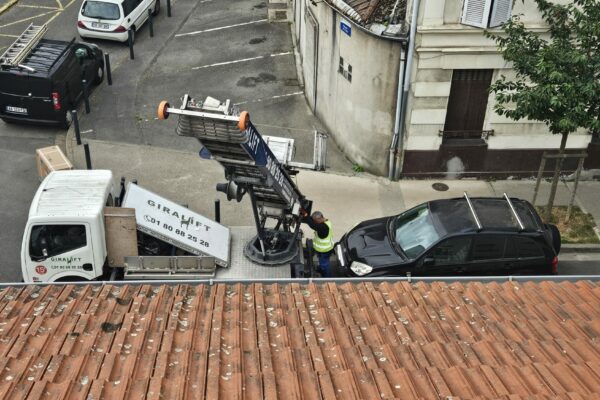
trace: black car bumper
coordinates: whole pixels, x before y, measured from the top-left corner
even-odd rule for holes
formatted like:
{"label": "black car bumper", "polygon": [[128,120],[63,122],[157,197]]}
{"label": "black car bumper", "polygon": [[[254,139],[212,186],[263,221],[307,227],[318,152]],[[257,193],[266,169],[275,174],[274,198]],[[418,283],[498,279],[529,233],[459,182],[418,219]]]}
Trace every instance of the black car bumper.
{"label": "black car bumper", "polygon": [[[54,120],[38,119],[30,118],[23,116],[12,114],[0,113],[0,118],[7,121],[12,122],[25,124],[36,125],[40,125],[57,126],[61,125],[64,121]],[[57,118],[59,117],[57,114]]]}

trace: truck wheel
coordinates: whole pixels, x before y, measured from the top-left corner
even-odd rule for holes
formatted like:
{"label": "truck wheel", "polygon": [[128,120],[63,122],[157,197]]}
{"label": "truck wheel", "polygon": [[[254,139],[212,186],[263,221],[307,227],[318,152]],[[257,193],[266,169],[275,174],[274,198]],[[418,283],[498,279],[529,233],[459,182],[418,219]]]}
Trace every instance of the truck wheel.
{"label": "truck wheel", "polygon": [[154,8],[152,14],[154,16],[158,15],[160,11],[160,0],[156,0]]}
{"label": "truck wheel", "polygon": [[85,282],[89,281],[87,279],[76,276],[66,276],[56,280],[55,282]]}
{"label": "truck wheel", "polygon": [[102,65],[98,65],[98,66],[93,83],[96,85],[99,85],[102,81],[104,77],[104,69]]}

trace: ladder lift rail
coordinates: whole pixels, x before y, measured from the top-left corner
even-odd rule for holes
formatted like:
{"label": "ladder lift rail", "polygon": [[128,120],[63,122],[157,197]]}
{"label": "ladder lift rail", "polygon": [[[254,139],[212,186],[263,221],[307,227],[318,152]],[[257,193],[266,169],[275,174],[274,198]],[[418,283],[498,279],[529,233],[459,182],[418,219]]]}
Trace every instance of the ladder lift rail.
{"label": "ladder lift rail", "polygon": [[[217,185],[217,190],[225,192],[230,200],[234,198],[239,201],[246,192],[250,196],[258,236],[246,245],[245,255],[253,261],[264,264],[286,263],[297,255],[300,230],[301,209],[310,212],[312,203],[303,196],[291,178],[290,174],[275,156],[250,119],[246,111],[241,112],[230,104],[229,99],[224,103],[209,97],[203,101],[198,101],[185,94],[180,108],[172,107],[165,101],[161,102],[158,108],[158,119],[166,119],[171,114],[179,115],[177,134],[181,136],[195,137],[203,146],[200,152],[200,157],[217,161],[224,167],[227,184]],[[266,228],[267,218],[276,219],[275,228]]]}

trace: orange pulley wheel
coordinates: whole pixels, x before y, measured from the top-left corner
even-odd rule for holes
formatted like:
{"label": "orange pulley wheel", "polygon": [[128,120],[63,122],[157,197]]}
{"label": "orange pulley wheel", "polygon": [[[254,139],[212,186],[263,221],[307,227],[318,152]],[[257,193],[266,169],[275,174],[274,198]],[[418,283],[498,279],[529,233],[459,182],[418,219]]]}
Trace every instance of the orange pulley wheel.
{"label": "orange pulley wheel", "polygon": [[249,113],[246,111],[242,111],[240,114],[238,125],[238,127],[240,130],[241,131],[245,131],[248,125],[249,121]]}
{"label": "orange pulley wheel", "polygon": [[170,107],[169,103],[164,100],[159,103],[157,111],[157,115],[159,119],[164,120],[168,118],[169,114],[167,109]]}

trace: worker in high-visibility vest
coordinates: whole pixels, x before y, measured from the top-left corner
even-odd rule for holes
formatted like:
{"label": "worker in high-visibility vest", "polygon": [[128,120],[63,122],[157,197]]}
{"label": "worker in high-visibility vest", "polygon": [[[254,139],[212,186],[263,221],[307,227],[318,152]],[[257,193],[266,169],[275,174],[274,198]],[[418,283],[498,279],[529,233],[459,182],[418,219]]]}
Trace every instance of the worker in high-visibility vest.
{"label": "worker in high-visibility vest", "polygon": [[330,266],[330,256],[334,247],[333,236],[333,230],[331,222],[325,218],[320,211],[314,211],[310,217],[305,211],[303,214],[302,222],[306,223],[314,231],[313,246],[314,251],[317,253],[320,268],[321,268],[325,277],[332,277]]}

